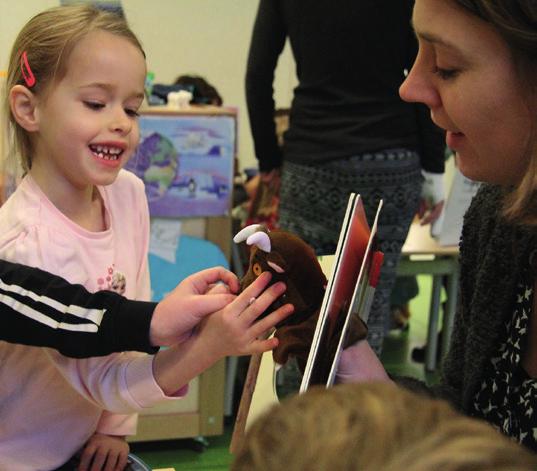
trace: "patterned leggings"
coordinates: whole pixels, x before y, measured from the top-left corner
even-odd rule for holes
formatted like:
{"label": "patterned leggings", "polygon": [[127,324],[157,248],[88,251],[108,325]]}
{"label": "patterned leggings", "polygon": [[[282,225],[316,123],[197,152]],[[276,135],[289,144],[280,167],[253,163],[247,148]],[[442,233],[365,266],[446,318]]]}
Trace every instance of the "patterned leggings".
{"label": "patterned leggings", "polygon": [[396,270],[402,246],[406,238],[409,227],[418,207],[422,181],[418,153],[403,149],[392,149],[364,154],[323,164],[309,165],[284,162],[280,195],[279,218],[280,227],[296,234],[313,246],[318,255],[335,253],[336,247],[349,193],[355,192],[361,195],[370,226],[380,199],[384,201],[380,215],[377,236],[380,248],[384,253],[384,262],[368,322],[368,339],[375,352],[380,355],[384,337],[390,326],[390,295],[396,276]]}

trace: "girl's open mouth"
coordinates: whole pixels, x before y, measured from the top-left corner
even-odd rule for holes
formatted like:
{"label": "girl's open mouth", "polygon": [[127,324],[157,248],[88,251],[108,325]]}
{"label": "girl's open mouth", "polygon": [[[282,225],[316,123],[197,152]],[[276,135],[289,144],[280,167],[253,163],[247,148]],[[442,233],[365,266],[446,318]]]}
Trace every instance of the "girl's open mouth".
{"label": "girl's open mouth", "polygon": [[90,144],[89,147],[93,154],[95,156],[100,159],[115,161],[118,160],[124,151],[124,150],[118,147],[112,146],[100,145],[96,145]]}

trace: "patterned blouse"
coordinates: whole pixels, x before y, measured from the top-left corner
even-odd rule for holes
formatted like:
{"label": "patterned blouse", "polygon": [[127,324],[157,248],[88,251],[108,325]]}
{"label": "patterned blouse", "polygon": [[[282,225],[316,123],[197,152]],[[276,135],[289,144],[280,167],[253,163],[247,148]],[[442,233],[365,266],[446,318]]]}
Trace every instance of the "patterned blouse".
{"label": "patterned blouse", "polygon": [[526,341],[528,329],[529,317],[533,308],[533,286],[526,283],[521,283],[518,288],[515,310],[512,318],[506,325],[506,330],[504,334],[506,341],[502,343],[496,356],[491,360],[484,380],[474,399],[473,410],[473,415],[483,418],[492,424],[502,432],[531,449],[537,452],[537,379],[530,378],[521,365],[522,349]]}

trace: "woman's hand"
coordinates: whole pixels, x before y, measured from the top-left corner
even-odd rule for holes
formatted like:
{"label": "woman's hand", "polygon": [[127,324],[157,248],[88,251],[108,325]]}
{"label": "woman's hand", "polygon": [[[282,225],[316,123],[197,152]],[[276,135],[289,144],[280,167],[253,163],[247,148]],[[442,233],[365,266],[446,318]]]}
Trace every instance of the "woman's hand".
{"label": "woman's hand", "polygon": [[336,373],[336,383],[342,383],[368,382],[377,381],[391,381],[379,359],[370,346],[367,340],[361,340],[342,351],[341,356]]}
{"label": "woman's hand", "polygon": [[421,225],[424,225],[435,222],[440,216],[442,212],[445,197],[444,192],[444,173],[434,173],[421,170],[424,178],[422,189],[422,193],[418,213]]}

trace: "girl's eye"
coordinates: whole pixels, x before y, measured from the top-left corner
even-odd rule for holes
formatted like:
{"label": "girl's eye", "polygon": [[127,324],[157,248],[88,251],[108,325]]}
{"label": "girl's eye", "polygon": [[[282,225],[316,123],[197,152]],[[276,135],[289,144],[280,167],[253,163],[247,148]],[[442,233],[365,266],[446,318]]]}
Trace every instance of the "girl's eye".
{"label": "girl's eye", "polygon": [[126,114],[131,117],[136,118],[140,116],[139,112],[135,109],[125,109]]}
{"label": "girl's eye", "polygon": [[437,66],[436,65],[433,72],[443,80],[449,80],[454,78],[459,74],[459,70],[455,69],[449,69],[441,68]]}
{"label": "girl's eye", "polygon": [[90,101],[85,101],[83,102],[86,107],[92,110],[99,110],[105,107],[105,106],[103,103]]}
{"label": "girl's eye", "polygon": [[258,263],[254,263],[254,264],[252,267],[253,272],[256,277],[260,276],[262,272],[262,268],[260,264]]}

